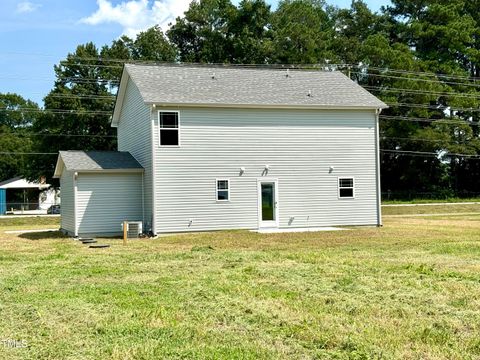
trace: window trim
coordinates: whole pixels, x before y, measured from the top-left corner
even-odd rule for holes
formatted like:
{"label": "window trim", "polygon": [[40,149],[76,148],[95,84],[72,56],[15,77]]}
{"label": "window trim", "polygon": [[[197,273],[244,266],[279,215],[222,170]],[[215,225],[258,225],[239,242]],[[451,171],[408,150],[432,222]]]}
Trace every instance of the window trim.
{"label": "window trim", "polygon": [[[216,178],[215,181],[215,198],[216,202],[221,203],[223,203],[230,202],[230,198],[231,192],[230,193],[231,187],[230,185],[231,183],[229,178]],[[228,195],[228,199],[224,200],[218,198],[218,192],[221,191],[227,191]],[[219,189],[218,186],[218,182],[221,181],[227,181],[228,187],[228,189]]]}
{"label": "window trim", "polygon": [[[157,120],[158,136],[158,146],[160,147],[171,148],[180,147],[181,145],[181,121],[180,112],[179,110],[167,109],[162,109],[157,111],[157,117],[156,122]],[[160,125],[161,125],[160,120],[160,114],[162,113],[177,113],[177,128],[161,128]],[[178,144],[176,145],[162,145],[161,142],[161,132],[162,130],[166,131],[170,131],[174,130],[178,131]]]}
{"label": "window trim", "polygon": [[[344,176],[340,177],[337,177],[337,195],[338,199],[344,200],[349,199],[355,199],[356,196],[355,185],[356,184],[355,177],[351,176]],[[344,180],[342,179],[352,179],[353,185],[352,183],[352,187],[340,187],[340,180]],[[352,196],[340,196],[340,190],[343,189],[352,189]]]}

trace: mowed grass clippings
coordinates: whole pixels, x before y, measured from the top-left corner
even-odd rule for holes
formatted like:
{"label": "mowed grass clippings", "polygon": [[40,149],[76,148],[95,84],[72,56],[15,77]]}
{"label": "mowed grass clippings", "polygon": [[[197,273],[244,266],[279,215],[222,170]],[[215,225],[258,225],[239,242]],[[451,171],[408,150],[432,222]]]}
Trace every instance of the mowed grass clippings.
{"label": "mowed grass clippings", "polygon": [[15,235],[0,233],[0,340],[9,339],[27,342],[27,348],[11,348],[0,345],[0,359],[273,359],[478,359],[480,355],[480,217],[456,217],[450,218],[386,218],[384,228],[358,228],[346,231],[309,233],[261,234],[239,231],[176,235],[150,240],[131,240],[125,247],[116,239],[101,239],[111,248],[94,250],[56,233]]}

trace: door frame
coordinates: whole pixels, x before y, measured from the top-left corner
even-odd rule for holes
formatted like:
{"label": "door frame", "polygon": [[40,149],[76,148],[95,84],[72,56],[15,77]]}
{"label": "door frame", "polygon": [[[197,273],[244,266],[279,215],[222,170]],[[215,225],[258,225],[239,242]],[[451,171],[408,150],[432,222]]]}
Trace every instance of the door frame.
{"label": "door frame", "polygon": [[[279,198],[278,193],[279,195],[278,178],[257,178],[257,208],[258,228],[279,228]],[[261,187],[262,183],[274,183],[274,216],[275,220],[271,221],[262,221],[262,198]]]}

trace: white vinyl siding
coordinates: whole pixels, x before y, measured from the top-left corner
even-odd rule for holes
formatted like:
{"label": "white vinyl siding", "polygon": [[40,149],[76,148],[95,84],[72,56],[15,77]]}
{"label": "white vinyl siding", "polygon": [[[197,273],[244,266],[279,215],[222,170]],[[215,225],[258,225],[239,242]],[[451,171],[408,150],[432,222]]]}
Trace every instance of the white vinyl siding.
{"label": "white vinyl siding", "polygon": [[152,142],[150,108],[144,104],[139,92],[133,81],[129,80],[127,86],[123,106],[121,110],[120,119],[117,130],[118,138],[118,151],[127,151],[145,168],[144,181],[144,228],[147,232],[152,225],[153,192],[152,171]]}
{"label": "white vinyl siding", "polygon": [[[155,146],[155,188],[157,233],[166,232],[228,229],[253,229],[258,227],[258,209],[257,180],[265,177],[278,179],[278,202],[279,224],[281,228],[293,227],[347,225],[377,225],[375,147],[375,114],[373,110],[290,110],[206,108],[179,108],[182,124],[182,146],[173,148]],[[355,203],[338,199],[338,177],[350,177],[355,177]],[[212,194],[212,185],[216,179],[229,178],[230,201],[220,206]],[[158,137],[157,125],[153,136]],[[265,171],[265,165],[269,165],[269,170]],[[158,116],[154,113],[152,121]]]}
{"label": "white vinyl siding", "polygon": [[77,223],[79,235],[98,234],[113,235],[121,233],[121,223],[126,220],[133,221],[142,221],[142,173],[79,173],[77,179]]}
{"label": "white vinyl siding", "polygon": [[75,205],[74,194],[74,189],[73,172],[71,171],[64,170],[61,175],[60,179],[61,193],[60,192],[61,200],[61,205],[60,209],[61,213],[61,228],[69,233],[69,234],[74,235],[75,230],[74,209]]}

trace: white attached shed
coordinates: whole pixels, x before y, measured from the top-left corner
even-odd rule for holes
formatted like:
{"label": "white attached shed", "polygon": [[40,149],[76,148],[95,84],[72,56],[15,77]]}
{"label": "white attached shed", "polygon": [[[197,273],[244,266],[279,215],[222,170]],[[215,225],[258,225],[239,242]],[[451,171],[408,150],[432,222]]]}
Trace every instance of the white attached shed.
{"label": "white attached shed", "polygon": [[54,178],[59,178],[62,191],[61,220],[61,229],[66,233],[72,236],[113,236],[121,234],[121,225],[123,221],[143,221],[144,216],[143,203],[143,177],[144,169],[129,152],[105,151],[60,151],[55,170]]}

